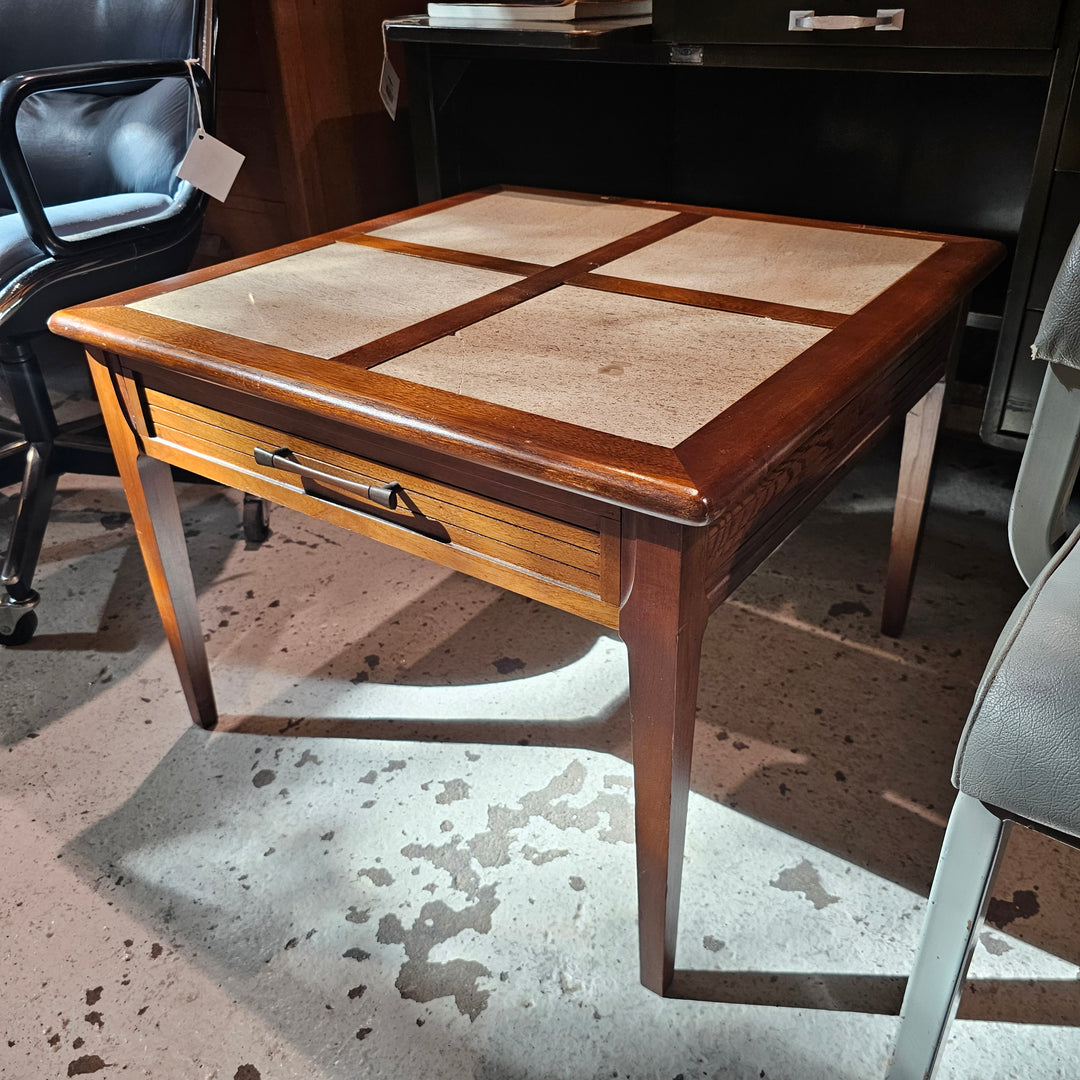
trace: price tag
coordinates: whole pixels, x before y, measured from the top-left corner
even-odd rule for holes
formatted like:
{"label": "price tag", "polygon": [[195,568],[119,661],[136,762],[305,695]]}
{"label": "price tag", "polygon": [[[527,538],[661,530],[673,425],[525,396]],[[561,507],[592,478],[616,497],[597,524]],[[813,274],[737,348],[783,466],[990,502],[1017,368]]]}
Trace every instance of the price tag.
{"label": "price tag", "polygon": [[379,94],[385,108],[391,119],[395,121],[400,89],[400,79],[393,66],[388,56],[387,35],[387,27],[390,21],[385,19],[382,23],[382,35],[383,57],[379,83]]}
{"label": "price tag", "polygon": [[379,89],[380,97],[388,114],[392,120],[396,118],[396,112],[400,88],[400,80],[387,54],[384,52],[380,78]]}
{"label": "price tag", "polygon": [[199,127],[179,168],[178,176],[220,201],[224,202],[246,157],[207,133]]}

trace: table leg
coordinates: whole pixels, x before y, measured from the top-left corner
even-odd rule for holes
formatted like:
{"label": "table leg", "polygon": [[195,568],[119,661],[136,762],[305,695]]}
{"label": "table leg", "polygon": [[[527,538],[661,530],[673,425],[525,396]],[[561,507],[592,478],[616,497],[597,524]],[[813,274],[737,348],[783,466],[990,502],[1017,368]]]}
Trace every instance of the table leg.
{"label": "table leg", "polygon": [[112,373],[103,362],[91,358],[90,368],[152,589],[193,721],[208,729],[216,723],[217,713],[196,601],[196,594],[170,467],[142,453],[121,403]]}
{"label": "table leg", "polygon": [[942,416],[946,385],[942,379],[910,410],[906,417],[882,617],[882,633],[896,638],[902,633],[909,606],[916,562],[928,506],[936,442]]}
{"label": "table leg", "polygon": [[640,965],[642,985],[663,995],[671,982],[674,966],[686,818],[702,636],[708,616],[704,568],[705,530],[628,513],[624,515],[623,563],[624,601],[620,614],[620,632],[628,648],[633,760],[635,783]]}

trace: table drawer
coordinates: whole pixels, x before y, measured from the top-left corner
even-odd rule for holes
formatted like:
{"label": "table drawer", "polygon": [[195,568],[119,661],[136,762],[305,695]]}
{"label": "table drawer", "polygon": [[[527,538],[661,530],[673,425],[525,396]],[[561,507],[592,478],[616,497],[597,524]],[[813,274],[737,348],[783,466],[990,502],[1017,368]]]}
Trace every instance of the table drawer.
{"label": "table drawer", "polygon": [[[553,589],[560,593],[559,606],[567,607],[565,592],[577,593],[580,613],[609,625],[617,625],[619,546],[617,518],[598,516],[593,528],[559,520],[355,454],[344,452],[148,388],[143,392],[145,452],[174,464],[362,533],[541,600],[554,601]],[[273,463],[265,460],[278,451]]]}
{"label": "table drawer", "polygon": [[[752,3],[718,2],[714,0],[654,0],[654,35],[660,40],[686,43],[835,45],[1050,49],[1055,46],[1060,0],[940,0],[900,0],[894,5],[856,0],[821,0],[810,9],[794,3],[762,0]],[[870,28],[797,30],[789,29],[792,11],[814,11],[815,16],[874,17],[879,9],[893,11],[904,9],[902,30],[879,30]]]}

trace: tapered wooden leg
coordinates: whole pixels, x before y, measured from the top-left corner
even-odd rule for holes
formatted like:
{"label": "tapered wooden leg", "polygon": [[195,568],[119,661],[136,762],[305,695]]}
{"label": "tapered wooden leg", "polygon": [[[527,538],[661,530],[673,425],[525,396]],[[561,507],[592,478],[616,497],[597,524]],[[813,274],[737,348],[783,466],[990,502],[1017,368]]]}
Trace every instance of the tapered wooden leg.
{"label": "tapered wooden leg", "polygon": [[886,1080],[928,1080],[935,1074],[948,1030],[957,1009],[963,985],[1011,825],[990,812],[978,800],[960,792],[954,804],[930,895],[919,948],[903,1001],[896,1044]]}
{"label": "tapered wooden leg", "polygon": [[701,643],[708,612],[704,589],[703,545],[705,530],[626,513],[624,520],[624,591],[629,590],[620,613],[620,632],[628,648],[633,760],[635,782],[640,964],[642,984],[659,994],[665,993],[673,975]]}
{"label": "tapered wooden leg", "polygon": [[882,617],[882,633],[895,637],[902,633],[909,606],[915,569],[929,498],[936,442],[942,416],[946,384],[942,379],[909,412],[906,417]]}
{"label": "tapered wooden leg", "polygon": [[99,359],[91,358],[91,371],[154,596],[173,655],[191,717],[200,726],[210,728],[216,723],[217,713],[196,601],[196,594],[171,472],[167,465],[142,453],[119,399],[112,372]]}

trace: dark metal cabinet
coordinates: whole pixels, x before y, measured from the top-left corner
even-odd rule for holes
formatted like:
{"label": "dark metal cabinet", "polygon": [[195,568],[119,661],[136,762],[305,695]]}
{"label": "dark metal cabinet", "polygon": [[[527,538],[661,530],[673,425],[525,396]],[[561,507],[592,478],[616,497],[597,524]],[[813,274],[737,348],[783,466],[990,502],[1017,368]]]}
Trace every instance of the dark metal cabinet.
{"label": "dark metal cabinet", "polygon": [[[875,29],[813,30],[815,40],[822,44],[864,47],[940,47],[1022,49],[1052,49],[1055,45],[1060,5],[1057,0],[898,0],[904,12],[902,33]],[[654,0],[654,25],[656,39],[670,42],[792,44],[793,34],[789,27],[793,6],[790,0]],[[872,17],[879,10],[861,0],[817,0],[816,15]]]}

